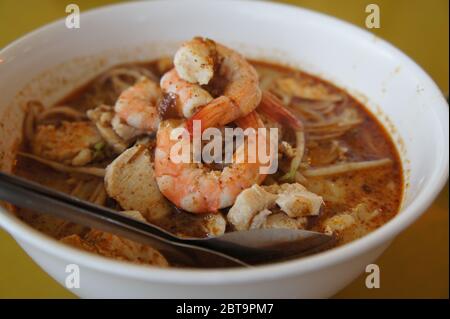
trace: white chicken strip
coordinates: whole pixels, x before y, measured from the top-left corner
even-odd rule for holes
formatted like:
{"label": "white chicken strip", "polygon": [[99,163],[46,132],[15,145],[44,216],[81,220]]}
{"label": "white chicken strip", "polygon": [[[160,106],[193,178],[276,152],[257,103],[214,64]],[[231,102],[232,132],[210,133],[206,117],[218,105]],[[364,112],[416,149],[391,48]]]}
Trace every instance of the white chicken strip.
{"label": "white chicken strip", "polygon": [[290,217],[294,218],[307,216],[318,215],[320,211],[323,201],[322,197],[318,195],[307,190],[305,187],[298,183],[292,184],[285,184],[281,185],[280,190],[276,203],[280,208],[284,212]]}
{"label": "white chicken strip", "polygon": [[263,228],[264,225],[269,215],[273,214],[271,213],[273,212],[268,209],[264,209],[255,215],[251,222],[249,229],[256,229]]}
{"label": "white chicken strip", "polygon": [[297,183],[289,184],[263,186],[253,185],[252,187],[245,190],[237,197],[235,203],[230,210],[227,217],[228,221],[238,230],[242,230],[262,228],[288,228],[295,229],[304,228],[307,223],[307,216],[315,216],[319,214],[323,201],[322,197],[310,192],[303,186]]}
{"label": "white chicken strip", "polygon": [[346,229],[352,226],[356,223],[356,219],[351,215],[347,213],[343,213],[341,214],[335,215],[327,219],[324,223],[325,229],[325,233],[330,234],[332,234],[336,232],[341,232]]}
{"label": "white chicken strip", "polygon": [[259,185],[256,184],[251,187],[242,191],[236,199],[235,203],[229,211],[227,217],[228,221],[238,230],[245,230],[249,229],[252,220],[256,214],[270,207],[275,203],[277,196],[266,191]]}
{"label": "white chicken strip", "polygon": [[292,97],[293,96],[305,99],[311,100],[328,101],[333,102],[337,102],[342,100],[342,96],[339,94],[332,93],[322,84],[311,83],[310,81],[305,80],[297,78],[280,78],[275,81],[275,89],[280,92]]}
{"label": "white chicken strip", "polygon": [[219,236],[225,233],[226,227],[226,220],[223,216],[222,214],[218,213],[216,214],[209,214],[202,219],[201,225],[203,229],[203,231],[209,235],[210,236]]}
{"label": "white chicken strip", "polygon": [[108,195],[114,199],[125,209],[139,211],[148,221],[153,222],[161,219],[170,213],[170,206],[159,190],[156,181],[149,151],[144,145],[137,145],[127,150],[114,160],[106,169],[105,184]]}
{"label": "white chicken strip", "polygon": [[308,221],[306,217],[295,218],[291,218],[284,213],[279,212],[281,213],[277,213],[269,215],[264,223],[263,222],[262,228],[268,228],[289,229],[304,229],[306,226]]}

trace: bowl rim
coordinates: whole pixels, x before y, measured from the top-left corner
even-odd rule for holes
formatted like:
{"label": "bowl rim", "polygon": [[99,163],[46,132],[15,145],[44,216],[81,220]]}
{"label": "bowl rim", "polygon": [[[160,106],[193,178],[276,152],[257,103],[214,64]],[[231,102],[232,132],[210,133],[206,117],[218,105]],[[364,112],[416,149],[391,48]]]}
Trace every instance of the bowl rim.
{"label": "bowl rim", "polygon": [[[391,44],[381,38],[377,40],[377,50],[395,58],[423,80],[423,86],[430,90],[433,95],[442,96],[441,101],[429,106],[433,111],[443,137],[443,142],[440,146],[443,152],[429,179],[427,187],[403,210],[387,223],[365,236],[345,245],[314,255],[300,259],[276,263],[250,268],[220,269],[203,269],[161,268],[139,265],[110,259],[82,251],[63,244],[25,224],[5,209],[0,206],[0,225],[8,232],[21,244],[26,243],[46,253],[65,260],[76,260],[79,265],[103,272],[141,280],[163,283],[203,285],[243,283],[264,280],[273,280],[282,277],[297,275],[311,271],[315,271],[348,260],[369,250],[388,242],[415,221],[419,216],[425,212],[447,181],[448,173],[449,128],[447,103],[438,87],[426,72],[410,58]],[[364,41],[374,38],[373,34],[352,24],[331,16],[300,7],[284,4],[261,1],[235,0],[215,0],[223,4],[255,6],[262,10],[292,11],[296,10],[304,14],[311,15],[338,28],[345,29],[357,39]],[[138,1],[104,6],[83,12],[82,16],[91,16],[107,14],[108,10],[116,10],[126,6],[146,6],[166,2],[161,0],[144,2]],[[55,28],[64,18],[43,26],[19,38],[0,50],[0,54],[12,49],[18,44],[28,40],[37,34],[44,33],[49,29]],[[183,0],[183,4],[197,5],[206,2],[199,0]]]}

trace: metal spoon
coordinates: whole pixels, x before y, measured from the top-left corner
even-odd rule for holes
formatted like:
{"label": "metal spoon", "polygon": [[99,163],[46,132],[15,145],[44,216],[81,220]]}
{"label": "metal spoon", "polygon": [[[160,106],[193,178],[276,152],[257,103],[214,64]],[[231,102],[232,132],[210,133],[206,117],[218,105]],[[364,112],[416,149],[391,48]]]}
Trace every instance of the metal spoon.
{"label": "metal spoon", "polygon": [[144,244],[148,244],[157,249],[174,265],[193,267],[220,267],[247,266],[265,263],[302,256],[325,248],[333,244],[334,237],[320,233],[302,230],[276,229],[261,229],[248,231],[230,232],[217,237],[203,238],[182,238],[168,232],[154,225],[130,218],[116,211],[75,198],[19,177],[0,172],[0,199],[18,206],[54,215],[82,225],[116,234]]}

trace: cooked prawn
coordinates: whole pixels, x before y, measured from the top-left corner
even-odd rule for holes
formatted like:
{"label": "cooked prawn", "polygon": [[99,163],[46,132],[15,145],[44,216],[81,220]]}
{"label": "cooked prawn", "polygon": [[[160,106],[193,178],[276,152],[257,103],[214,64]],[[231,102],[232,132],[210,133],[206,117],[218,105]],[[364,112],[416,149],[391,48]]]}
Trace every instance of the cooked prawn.
{"label": "cooked prawn", "polygon": [[[210,127],[220,127],[232,122],[237,119],[245,116],[253,111],[261,101],[261,92],[259,85],[258,74],[251,64],[240,54],[222,45],[209,40],[195,38],[182,46],[176,54],[174,63],[176,72],[181,79],[197,86],[192,87],[197,90],[199,85],[220,83],[220,95],[204,104],[197,106],[201,109],[192,116],[188,116],[186,127],[191,134],[195,120],[201,121],[202,131]],[[177,94],[186,94],[175,90]],[[195,96],[195,91],[190,95]],[[180,88],[186,89],[185,85]]]}
{"label": "cooked prawn", "polygon": [[200,85],[191,83],[181,78],[175,68],[171,70],[168,72],[161,78],[160,85],[162,90],[166,93],[175,93],[177,97],[176,102],[176,110],[179,115],[189,118],[199,110],[199,108],[207,104],[213,100],[213,97],[204,89]]}
{"label": "cooked prawn", "polygon": [[214,75],[214,70],[217,63],[217,51],[215,42],[211,40],[199,37],[196,37],[191,40],[183,44],[177,51],[174,58],[174,65],[181,78],[184,80],[194,84],[204,85],[208,84]]}
{"label": "cooked prawn", "polygon": [[259,87],[259,80],[257,72],[249,62],[240,54],[220,44],[216,44],[217,51],[221,61],[221,63],[218,74],[225,82],[222,95],[216,98],[189,119],[187,125],[189,132],[192,132],[194,120],[200,120],[202,125],[202,130],[211,127],[223,126],[252,112],[259,104],[261,100],[261,91]]}
{"label": "cooked prawn", "polygon": [[[155,173],[160,191],[172,202],[177,206],[192,213],[203,213],[216,212],[221,209],[232,205],[241,191],[255,184],[261,183],[266,176],[260,173],[261,164],[257,157],[253,164],[246,156],[244,161],[234,160],[244,154],[246,149],[250,149],[249,144],[257,141],[249,137],[247,142],[237,148],[233,156],[233,163],[226,167],[222,171],[210,170],[197,163],[176,163],[171,157],[170,153],[172,148],[178,141],[170,138],[172,130],[178,127],[185,127],[186,121],[167,120],[161,123],[157,136],[157,145],[155,153]],[[243,129],[254,128],[259,135],[259,128],[264,128],[264,125],[255,111],[234,122]],[[192,142],[188,139],[182,139],[188,143]]]}
{"label": "cooked prawn", "polygon": [[161,94],[158,84],[151,80],[143,76],[136,84],[123,91],[116,102],[114,109],[119,118],[128,125],[140,131],[140,133],[150,133],[157,131],[159,123],[159,118],[157,104]]}

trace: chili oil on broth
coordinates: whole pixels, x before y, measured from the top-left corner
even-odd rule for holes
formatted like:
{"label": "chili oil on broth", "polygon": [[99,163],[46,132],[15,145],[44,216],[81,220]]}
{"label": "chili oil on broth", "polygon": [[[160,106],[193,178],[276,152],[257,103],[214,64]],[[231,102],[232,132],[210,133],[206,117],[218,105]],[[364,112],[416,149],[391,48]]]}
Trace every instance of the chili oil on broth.
{"label": "chili oil on broth", "polygon": [[[359,117],[359,124],[337,137],[317,140],[312,133],[306,132],[307,146],[303,165],[312,168],[332,165],[343,160],[350,162],[365,161],[387,158],[391,160],[391,164],[369,169],[360,170],[320,177],[307,177],[302,184],[309,190],[323,197],[325,203],[319,216],[310,218],[307,228],[312,230],[325,231],[327,218],[347,213],[356,221],[353,225],[337,232],[339,236],[338,245],[356,239],[381,226],[395,216],[400,207],[403,193],[403,177],[400,159],[394,144],[388,133],[372,114],[361,104],[347,93],[327,82],[298,70],[265,62],[251,61],[260,75],[262,87],[271,85],[279,78],[296,78],[314,85],[319,85],[331,95],[340,96],[340,100],[334,103],[334,112],[338,113],[348,109]],[[172,66],[167,57],[147,63],[128,64],[120,66],[129,73],[115,83],[105,78],[106,72],[69,95],[55,105],[65,105],[82,112],[102,104],[113,105],[120,91],[132,84],[135,79],[133,72],[145,73],[157,81]],[[74,195],[74,190],[81,183],[85,189],[78,196],[86,200],[92,200],[89,195],[101,188],[103,183],[102,178],[87,176],[82,174],[62,173],[30,159],[18,156],[14,173],[47,186]],[[18,216],[27,223],[50,236],[59,239],[72,234],[86,235],[89,229],[51,216],[17,208]],[[209,235],[202,225],[204,217],[200,215],[195,215],[173,208],[172,212],[164,219],[155,223],[172,232],[186,236],[205,237]],[[301,111],[297,104],[315,103],[310,101],[294,99],[286,106],[301,119],[307,122],[308,115]],[[107,198],[105,202],[106,206],[116,209],[122,209],[114,200]],[[265,184],[278,182],[281,172],[265,180]],[[282,139],[293,143],[293,137],[288,131]],[[98,164],[104,167],[115,158],[111,157]],[[29,146],[24,143],[22,150],[29,151]],[[232,230],[227,225],[227,231]]]}
{"label": "chili oil on broth", "polygon": [[[325,81],[301,71],[272,63],[253,61],[258,73],[263,74],[262,83],[264,79],[264,74],[273,72],[280,77],[291,77],[315,84],[322,85],[331,95],[335,94],[343,97],[342,101],[336,104],[336,111],[340,112],[344,109],[349,109],[356,112],[361,119],[361,123],[338,138],[316,142],[308,142],[308,132],[307,134],[306,161],[312,168],[330,164],[323,160],[329,158],[329,154],[334,142],[338,141],[343,147],[347,149],[346,160],[350,162],[375,160],[382,158],[389,158],[393,164],[375,168],[344,173],[322,177],[308,177],[305,186],[311,191],[323,196],[325,204],[318,220],[314,221],[313,230],[324,231],[323,223],[327,218],[347,211],[353,216],[359,216],[357,223],[340,234],[339,243],[342,244],[358,238],[383,225],[396,215],[400,208],[403,194],[403,176],[400,158],[396,148],[389,134],[376,118],[359,102],[348,93]],[[298,116],[303,119],[294,102],[286,106]],[[376,217],[369,218],[372,212],[377,212]]]}

